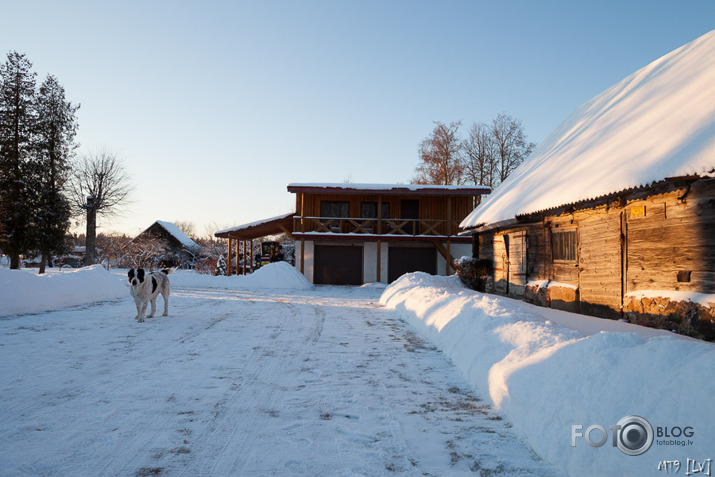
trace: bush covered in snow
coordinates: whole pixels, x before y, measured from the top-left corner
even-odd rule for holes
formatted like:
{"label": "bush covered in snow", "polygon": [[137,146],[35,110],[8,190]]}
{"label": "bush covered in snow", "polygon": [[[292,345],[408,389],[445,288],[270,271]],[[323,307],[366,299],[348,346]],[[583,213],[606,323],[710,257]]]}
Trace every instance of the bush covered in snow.
{"label": "bush covered in snow", "polygon": [[464,284],[469,288],[483,292],[488,290],[486,289],[493,271],[493,265],[491,260],[479,259],[464,256],[459,259],[454,261],[454,267],[457,275]]}

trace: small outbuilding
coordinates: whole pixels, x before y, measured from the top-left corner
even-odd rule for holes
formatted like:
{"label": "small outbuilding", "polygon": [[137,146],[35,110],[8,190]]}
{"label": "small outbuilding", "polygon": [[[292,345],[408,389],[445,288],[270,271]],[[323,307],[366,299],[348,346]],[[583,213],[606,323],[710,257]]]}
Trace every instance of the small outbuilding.
{"label": "small outbuilding", "polygon": [[178,266],[191,268],[198,255],[200,247],[173,223],[165,221],[158,220],[149,227],[135,237],[132,241],[137,242],[146,238],[159,239],[163,244],[166,251],[162,259],[162,266]]}
{"label": "small outbuilding", "polygon": [[620,318],[707,339],[715,339],[715,30],[657,60],[582,105],[547,138],[521,166],[460,224],[465,234],[472,234],[476,257],[493,261],[493,291],[544,305],[609,318]]}

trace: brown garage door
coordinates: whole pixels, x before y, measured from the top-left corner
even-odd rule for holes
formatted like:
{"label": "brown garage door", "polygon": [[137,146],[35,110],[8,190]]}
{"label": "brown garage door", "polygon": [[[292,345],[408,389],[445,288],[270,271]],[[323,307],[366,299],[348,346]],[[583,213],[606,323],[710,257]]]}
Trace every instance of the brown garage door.
{"label": "brown garage door", "polygon": [[316,245],[314,249],[314,283],[319,284],[346,285],[359,285],[363,284],[362,271],[362,267],[363,250],[362,246],[338,246]]}
{"label": "brown garage door", "polygon": [[404,274],[417,271],[420,271],[432,274],[436,274],[436,250],[432,248],[396,247],[390,247],[388,259],[388,281],[391,283]]}

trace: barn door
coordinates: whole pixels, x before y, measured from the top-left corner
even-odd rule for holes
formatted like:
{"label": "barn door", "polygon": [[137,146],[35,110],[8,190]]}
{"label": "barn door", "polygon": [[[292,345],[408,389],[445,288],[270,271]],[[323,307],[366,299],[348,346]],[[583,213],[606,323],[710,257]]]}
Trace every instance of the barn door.
{"label": "barn door", "polygon": [[508,245],[508,255],[509,259],[508,266],[508,288],[507,292],[512,295],[523,296],[524,290],[527,280],[527,233],[523,231],[518,233],[509,234]]}
{"label": "barn door", "polygon": [[507,293],[509,261],[508,252],[508,245],[509,239],[508,235],[495,235],[493,239],[494,274],[494,288],[497,293]]}

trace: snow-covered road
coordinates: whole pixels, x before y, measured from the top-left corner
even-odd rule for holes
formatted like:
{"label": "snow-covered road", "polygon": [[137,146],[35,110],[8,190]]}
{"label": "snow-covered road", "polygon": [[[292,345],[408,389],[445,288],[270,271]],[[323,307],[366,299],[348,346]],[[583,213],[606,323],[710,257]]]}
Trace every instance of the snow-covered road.
{"label": "snow-covered road", "polygon": [[534,455],[530,448],[515,436],[507,423],[471,391],[469,385],[443,354],[418,337],[397,313],[377,305],[382,288],[320,287],[303,291],[249,291],[176,286],[172,292],[169,317],[158,317],[141,324],[134,322],[134,303],[128,298],[43,313],[0,316],[0,475],[216,475],[460,475],[557,475],[557,470]]}

